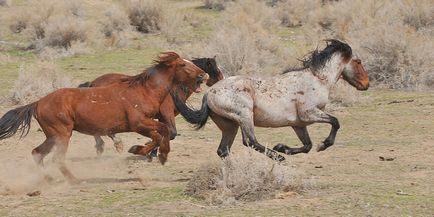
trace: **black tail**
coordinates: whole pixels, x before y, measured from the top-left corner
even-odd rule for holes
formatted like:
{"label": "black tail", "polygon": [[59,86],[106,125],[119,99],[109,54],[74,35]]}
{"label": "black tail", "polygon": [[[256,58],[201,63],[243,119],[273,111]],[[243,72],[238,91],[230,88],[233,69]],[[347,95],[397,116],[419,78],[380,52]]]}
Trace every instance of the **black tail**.
{"label": "black tail", "polygon": [[78,85],[78,87],[91,87],[91,82],[87,81],[89,82],[85,82],[83,83]]}
{"label": "black tail", "polygon": [[9,111],[0,118],[0,140],[8,138],[14,136],[18,131],[22,131],[20,137],[27,135],[30,129],[31,120],[35,112],[35,102]]}
{"label": "black tail", "polygon": [[194,124],[196,129],[201,129],[206,123],[209,116],[209,114],[210,110],[207,103],[207,94],[205,94],[202,100],[202,105],[200,109],[201,110],[194,110],[190,108],[180,99],[179,98],[176,93],[172,93],[172,97],[174,101],[176,108],[188,123]]}

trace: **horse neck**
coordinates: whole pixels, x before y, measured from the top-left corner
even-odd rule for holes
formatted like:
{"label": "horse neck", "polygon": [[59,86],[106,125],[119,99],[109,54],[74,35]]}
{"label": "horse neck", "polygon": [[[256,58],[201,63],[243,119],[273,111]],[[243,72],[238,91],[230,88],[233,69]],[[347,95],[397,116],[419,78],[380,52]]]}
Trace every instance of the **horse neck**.
{"label": "horse neck", "polygon": [[326,81],[327,85],[330,87],[334,86],[338,80],[343,70],[344,65],[342,63],[342,57],[340,53],[337,53],[332,56],[329,61],[327,61],[323,67],[317,71],[316,75],[322,80]]}
{"label": "horse neck", "polygon": [[[166,71],[162,72],[158,72],[153,75],[150,79],[146,81],[147,92],[151,91],[155,94],[160,96],[164,96],[168,94],[170,90],[173,86],[175,81],[175,75],[174,68],[168,68]],[[159,69],[154,69],[157,70]]]}
{"label": "horse neck", "polygon": [[178,95],[179,99],[180,99],[185,102],[188,98],[189,97],[192,95],[193,91],[192,91],[187,87],[184,85],[180,83],[179,83],[175,85],[173,89],[176,94]]}

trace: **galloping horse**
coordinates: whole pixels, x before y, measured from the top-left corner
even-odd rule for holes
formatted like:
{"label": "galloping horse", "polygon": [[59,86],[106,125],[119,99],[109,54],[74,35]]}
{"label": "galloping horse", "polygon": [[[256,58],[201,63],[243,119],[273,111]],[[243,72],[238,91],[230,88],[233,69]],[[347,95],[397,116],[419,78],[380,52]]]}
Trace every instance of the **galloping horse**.
{"label": "galloping horse", "polygon": [[[318,148],[320,152],[333,145],[339,126],[338,119],[324,112],[324,108],[329,101],[330,90],[341,77],[358,90],[366,90],[369,86],[369,78],[361,63],[361,60],[353,56],[351,47],[347,44],[336,40],[327,40],[327,47],[321,51],[315,50],[308,59],[304,61],[304,69],[290,71],[274,77],[264,79],[242,76],[234,76],[220,81],[208,90],[204,96],[200,110],[193,110],[188,107],[173,93],[176,107],[183,117],[190,123],[195,124],[198,129],[204,126],[209,115],[222,132],[222,137],[217,152],[220,157],[224,157],[228,155],[239,127],[241,127],[244,146],[249,146],[275,160],[283,161],[284,157],[279,155],[276,151],[290,155],[301,153],[308,153],[313,146],[306,127],[314,123],[330,123],[332,128],[329,135]],[[282,144],[278,144],[271,150],[259,144],[254,134],[254,126],[265,127],[279,127],[292,126],[296,134],[303,144],[301,148],[291,148]]]}
{"label": "galloping horse", "polygon": [[135,132],[152,139],[152,144],[159,147],[159,161],[164,164],[170,151],[169,140],[170,136],[166,125],[153,119],[158,112],[161,104],[175,83],[182,83],[191,90],[197,90],[199,84],[207,78],[207,74],[191,62],[181,58],[174,52],[160,53],[155,65],[147,69],[142,73],[132,77],[124,79],[120,82],[105,87],[87,88],[66,88],[55,91],[35,102],[9,111],[0,119],[0,139],[6,139],[21,131],[21,136],[27,135],[32,117],[36,119],[46,136],[46,140],[32,151],[33,158],[39,166],[43,166],[43,158],[55,147],[53,159],[58,165],[60,170],[70,183],[77,183],[79,180],[73,176],[66,166],[64,160],[70,138],[73,130],[90,135],[109,135],[124,132]]}
{"label": "galloping horse", "polygon": [[[173,102],[172,97],[167,96],[163,101],[160,107],[160,111],[156,116],[160,122],[164,123],[168,126],[171,140],[176,137],[177,133],[175,122],[175,117],[178,113]],[[224,78],[223,74],[217,66],[215,58],[196,58],[191,61],[208,74],[209,78],[206,82],[206,86],[211,86],[216,83],[220,80]],[[91,82],[86,82],[78,86],[81,87],[97,87],[104,86],[120,82],[124,79],[131,77],[131,76],[123,74],[112,73],[103,75],[97,78]],[[178,84],[173,87],[171,91],[177,93],[181,100],[186,101],[193,91],[187,88],[183,84]],[[96,135],[94,136],[96,144],[95,146],[98,157],[103,153],[104,149],[104,142],[100,136]],[[112,134],[113,135],[108,135],[114,142],[115,149],[120,153],[123,149],[123,145],[121,139]],[[135,152],[136,147],[131,150]]]}

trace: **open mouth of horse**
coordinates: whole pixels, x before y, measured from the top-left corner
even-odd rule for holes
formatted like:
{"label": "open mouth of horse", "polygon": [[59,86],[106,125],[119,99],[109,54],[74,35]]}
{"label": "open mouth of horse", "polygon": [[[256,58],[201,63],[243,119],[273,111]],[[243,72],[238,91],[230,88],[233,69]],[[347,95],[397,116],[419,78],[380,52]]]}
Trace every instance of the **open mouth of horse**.
{"label": "open mouth of horse", "polygon": [[197,93],[201,92],[203,90],[201,86],[201,85],[207,81],[209,77],[207,73],[206,75],[202,77],[197,79],[195,87],[194,92]]}

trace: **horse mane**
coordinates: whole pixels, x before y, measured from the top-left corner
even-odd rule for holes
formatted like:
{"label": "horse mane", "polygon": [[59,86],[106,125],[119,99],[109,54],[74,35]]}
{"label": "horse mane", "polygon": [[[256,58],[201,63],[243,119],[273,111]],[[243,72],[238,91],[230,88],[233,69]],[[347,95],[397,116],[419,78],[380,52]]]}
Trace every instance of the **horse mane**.
{"label": "horse mane", "polygon": [[216,78],[218,76],[217,73],[217,66],[215,58],[209,58],[203,57],[205,58],[196,58],[192,59],[192,62],[197,66],[207,73],[208,73],[210,77]]}
{"label": "horse mane", "polygon": [[141,73],[121,80],[122,82],[126,82],[131,86],[138,85],[142,85],[148,80],[155,74],[162,70],[164,70],[170,67],[171,66],[173,61],[180,57],[177,53],[173,52],[162,52],[158,55],[158,59],[153,60],[154,64],[153,66],[147,68]]}
{"label": "horse mane", "polygon": [[281,73],[284,74],[293,71],[303,70],[309,68],[313,71],[317,71],[323,67],[330,59],[335,52],[340,52],[344,59],[350,59],[352,56],[352,51],[351,47],[347,44],[338,40],[334,39],[326,39],[327,45],[323,50],[319,51],[316,49],[310,52],[305,56],[309,57],[298,60],[302,62],[303,66],[298,68],[292,67],[286,69]]}

